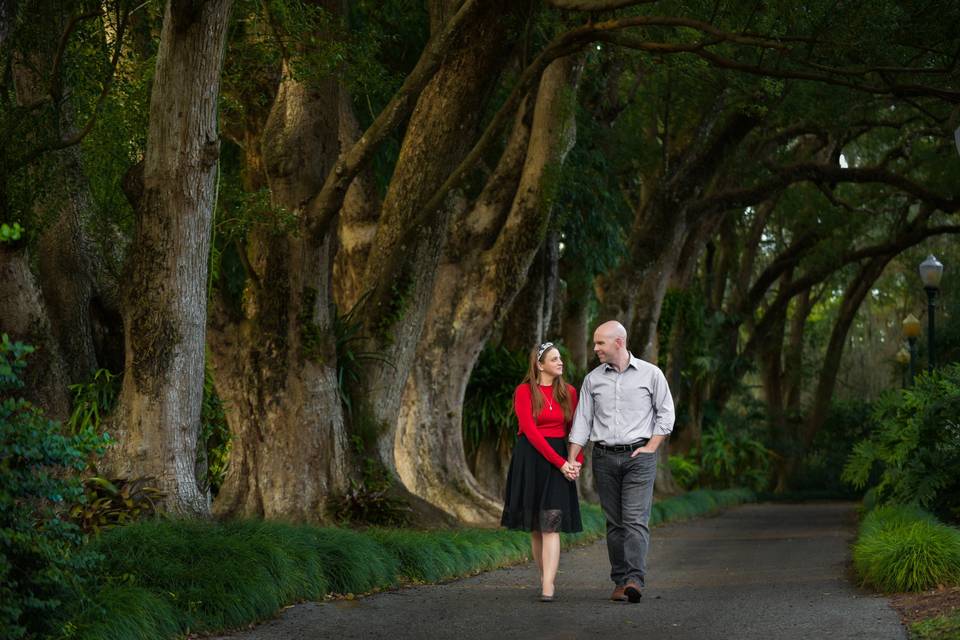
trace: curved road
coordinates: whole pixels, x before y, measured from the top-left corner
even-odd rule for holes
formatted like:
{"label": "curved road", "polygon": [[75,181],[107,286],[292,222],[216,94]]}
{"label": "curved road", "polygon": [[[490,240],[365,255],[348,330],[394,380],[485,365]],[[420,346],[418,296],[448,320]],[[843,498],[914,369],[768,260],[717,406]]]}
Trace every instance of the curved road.
{"label": "curved road", "polygon": [[557,603],[537,602],[536,569],[526,564],[440,585],[406,588],[352,601],[332,601],[299,605],[286,610],[277,618],[252,630],[228,636],[232,640],[287,640],[313,638],[497,638],[631,638],[668,639],[906,639],[906,632],[885,599],[854,587],[850,582],[849,544],[854,534],[855,504],[824,503],[820,504],[756,504],[733,508],[717,516],[654,528],[647,583],[641,603],[611,603],[606,550],[602,542],[562,554]]}

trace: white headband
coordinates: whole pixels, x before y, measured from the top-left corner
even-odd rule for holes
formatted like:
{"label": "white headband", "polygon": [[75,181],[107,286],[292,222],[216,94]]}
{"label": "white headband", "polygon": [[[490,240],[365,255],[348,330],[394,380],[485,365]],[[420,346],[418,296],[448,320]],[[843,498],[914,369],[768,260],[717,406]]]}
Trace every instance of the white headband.
{"label": "white headband", "polygon": [[547,342],[540,345],[537,352],[537,360],[539,361],[545,351],[550,348],[554,346],[552,342]]}

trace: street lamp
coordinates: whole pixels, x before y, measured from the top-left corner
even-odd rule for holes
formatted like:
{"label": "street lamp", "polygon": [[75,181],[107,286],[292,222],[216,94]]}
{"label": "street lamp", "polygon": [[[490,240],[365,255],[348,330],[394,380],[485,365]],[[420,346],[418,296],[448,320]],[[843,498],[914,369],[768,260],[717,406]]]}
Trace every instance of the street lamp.
{"label": "street lamp", "polygon": [[935,342],[935,316],[936,296],[938,292],[943,271],[943,265],[931,253],[919,266],[919,274],[928,298],[928,343],[929,347],[928,364],[928,371],[932,372],[936,365]]}
{"label": "street lamp", "polygon": [[895,355],[896,362],[899,363],[902,374],[902,385],[905,389],[908,385],[907,380],[907,366],[910,362],[911,359],[910,354],[902,345]]}
{"label": "street lamp", "polygon": [[921,330],[921,323],[913,314],[909,314],[902,322],[902,331],[909,344],[909,367],[908,386],[912,386],[915,373],[916,347],[916,342]]}

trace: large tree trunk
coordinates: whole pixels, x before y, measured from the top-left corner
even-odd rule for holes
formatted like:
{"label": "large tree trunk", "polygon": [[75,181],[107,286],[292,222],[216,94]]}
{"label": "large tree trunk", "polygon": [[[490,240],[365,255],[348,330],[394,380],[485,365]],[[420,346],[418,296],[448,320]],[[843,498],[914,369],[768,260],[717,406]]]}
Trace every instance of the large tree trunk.
{"label": "large tree trunk", "polygon": [[150,108],[150,121],[144,165],[143,188],[122,300],[126,365],[121,393],[111,430],[117,440],[104,461],[110,474],[121,477],[149,477],[166,494],[165,507],[176,514],[208,515],[210,502],[198,487],[195,464],[203,388],[206,315],[206,292],[210,230],[219,147],[216,120],[219,85],[231,0],[212,0],[202,3],[170,0],[165,13]]}
{"label": "large tree trunk", "polygon": [[[323,521],[327,497],[344,489],[350,477],[348,444],[337,376],[337,357],[332,314],[332,229],[319,243],[302,228],[298,234],[284,235],[269,230],[252,235],[246,248],[249,267],[247,294],[252,303],[244,306],[240,318],[231,318],[226,309],[218,313],[210,341],[217,372],[217,388],[224,400],[233,437],[229,469],[214,508],[219,515],[279,517],[301,521]],[[339,152],[338,129],[340,98],[336,82],[328,81],[320,88],[310,88],[286,72],[263,133],[265,170],[275,206],[303,215],[299,208],[319,188]]]}
{"label": "large tree trunk", "polygon": [[566,290],[565,303],[562,308],[562,341],[570,353],[572,364],[580,371],[586,370],[592,354],[590,342],[593,339],[588,326],[590,301],[593,294],[592,287],[592,279],[582,274],[574,273],[565,279],[566,283]]}
{"label": "large tree trunk", "polygon": [[518,294],[503,324],[503,338],[501,344],[511,351],[520,351],[527,353],[535,346],[546,340],[558,340],[558,336],[548,335],[559,284],[558,263],[558,234],[550,232],[536,255],[527,276],[525,286]]}
{"label": "large tree trunk", "polygon": [[72,383],[87,382],[97,368],[106,367],[117,373],[123,369],[122,328],[119,305],[119,287],[114,270],[120,262],[125,240],[105,223],[99,223],[104,237],[110,235],[112,242],[98,243],[91,232],[95,224],[92,217],[95,213],[89,188],[80,163],[79,148],[73,147],[55,153],[57,183],[45,204],[58,209],[59,213],[52,225],[44,230],[37,247],[39,274],[53,330],[66,361]]}
{"label": "large tree trunk", "polygon": [[[391,365],[367,368],[363,381],[361,415],[354,418],[376,428],[378,457],[389,471],[396,471],[394,449],[397,438],[397,419],[405,385],[413,362],[438,271],[437,267],[446,239],[453,206],[443,206],[411,234],[412,221],[469,151],[492,84],[506,64],[513,5],[503,0],[483,4],[463,37],[445,59],[420,96],[409,122],[381,213],[380,221],[369,255],[364,282],[373,293],[364,306],[364,334],[371,338],[371,348]],[[403,237],[410,238],[402,247],[399,243]],[[444,400],[433,399],[440,407]]]}
{"label": "large tree trunk", "polygon": [[52,332],[42,293],[30,268],[29,255],[25,247],[11,247],[0,244],[0,307],[4,310],[0,318],[0,333],[7,334],[13,342],[20,341],[31,345],[37,350],[28,358],[28,366],[22,377],[25,386],[19,393],[36,405],[44,408],[47,416],[57,420],[65,420],[70,414],[70,401],[67,389],[69,379],[59,345]]}
{"label": "large tree trunk", "polygon": [[[347,191],[338,219],[337,244],[333,275],[335,302],[340,313],[347,313],[355,308],[365,292],[363,281],[364,271],[376,231],[381,206],[371,171],[367,169],[360,172]],[[341,88],[339,106],[339,135],[341,148],[349,148],[360,138],[361,134],[347,92]]]}
{"label": "large tree trunk", "polygon": [[[462,439],[462,408],[466,385],[477,357],[494,326],[517,293],[546,232],[555,181],[549,178],[558,172],[574,140],[573,98],[579,78],[579,58],[566,58],[551,63],[540,82],[525,159],[519,152],[524,136],[516,130],[495,172],[469,217],[471,228],[451,241],[434,285],[430,310],[406,387],[397,433],[396,457],[398,474],[408,489],[467,522],[492,523],[500,516],[500,498],[486,495],[467,468]],[[509,216],[502,222],[504,209],[509,209]],[[519,184],[509,177],[519,173]]]}

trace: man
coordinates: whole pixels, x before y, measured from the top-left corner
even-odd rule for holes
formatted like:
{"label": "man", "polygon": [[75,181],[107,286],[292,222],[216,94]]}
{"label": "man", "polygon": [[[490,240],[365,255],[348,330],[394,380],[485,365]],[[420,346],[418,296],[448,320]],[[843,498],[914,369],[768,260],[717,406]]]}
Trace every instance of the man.
{"label": "man", "polygon": [[569,438],[568,460],[572,465],[588,439],[594,442],[593,469],[597,488],[607,525],[607,545],[611,568],[611,578],[615,584],[611,600],[639,602],[645,582],[645,561],[649,545],[649,523],[657,465],[657,449],[672,430],[674,422],[674,405],[665,377],[658,367],[633,356],[626,348],[626,330],[618,321],[608,321],[597,327],[594,336],[594,350],[601,364],[584,378]]}

